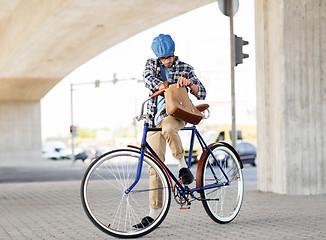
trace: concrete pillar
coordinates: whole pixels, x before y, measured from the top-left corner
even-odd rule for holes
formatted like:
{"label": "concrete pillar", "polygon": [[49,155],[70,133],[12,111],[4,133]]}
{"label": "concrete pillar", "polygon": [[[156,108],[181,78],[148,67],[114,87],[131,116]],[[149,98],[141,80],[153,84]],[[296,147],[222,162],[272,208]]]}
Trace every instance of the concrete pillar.
{"label": "concrete pillar", "polygon": [[258,189],[262,191],[269,191],[284,194],[305,195],[326,193],[326,44],[326,0],[255,0],[256,30],[257,103],[258,177]]}
{"label": "concrete pillar", "polygon": [[25,102],[0,102],[0,160],[1,164],[14,164],[25,161],[41,161],[41,136],[40,103],[39,101],[34,102],[23,101]]}

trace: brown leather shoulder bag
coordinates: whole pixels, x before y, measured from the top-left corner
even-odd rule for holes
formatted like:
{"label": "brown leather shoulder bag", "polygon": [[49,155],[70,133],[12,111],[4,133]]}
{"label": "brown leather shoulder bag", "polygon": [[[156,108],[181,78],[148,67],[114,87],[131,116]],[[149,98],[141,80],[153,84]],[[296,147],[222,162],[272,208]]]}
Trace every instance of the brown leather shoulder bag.
{"label": "brown leather shoulder bag", "polygon": [[171,84],[167,89],[164,94],[165,95],[166,111],[168,115],[173,116],[180,119],[192,124],[197,125],[204,117],[204,115],[194,106],[189,97],[186,87],[181,87],[177,88],[177,84]]}

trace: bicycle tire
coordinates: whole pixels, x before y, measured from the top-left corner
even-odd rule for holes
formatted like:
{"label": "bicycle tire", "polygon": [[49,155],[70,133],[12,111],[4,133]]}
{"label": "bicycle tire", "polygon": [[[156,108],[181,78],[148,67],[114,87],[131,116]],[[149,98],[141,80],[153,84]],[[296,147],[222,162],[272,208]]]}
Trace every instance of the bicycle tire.
{"label": "bicycle tire", "polygon": [[[217,160],[218,164],[215,161],[211,153],[208,152],[204,160],[201,177],[202,187],[204,187],[213,184],[218,184],[222,186],[205,190],[200,192],[204,209],[213,221],[223,224],[230,222],[238,215],[242,204],[244,189],[243,177],[240,163],[241,161],[235,153],[233,148],[230,146],[220,144],[216,144],[210,148]],[[221,167],[230,181],[228,185],[227,180],[221,170]],[[223,184],[226,184],[224,187]]]}
{"label": "bicycle tire", "polygon": [[[88,217],[94,225],[104,232],[112,236],[120,238],[135,238],[143,236],[149,233],[159,226],[165,218],[170,207],[171,201],[171,187],[165,171],[153,159],[146,155],[144,156],[142,172],[141,178],[130,193],[126,194],[125,191],[134,181],[140,156],[140,152],[136,150],[126,149],[121,149],[108,152],[92,162],[86,171],[82,180],[81,187],[81,199],[83,207]],[[142,218],[148,215],[149,211],[149,191],[156,192],[162,196],[162,210],[159,215],[148,227],[142,228],[135,228],[134,225],[140,223]],[[153,168],[162,184],[162,188],[149,189],[148,166]]]}

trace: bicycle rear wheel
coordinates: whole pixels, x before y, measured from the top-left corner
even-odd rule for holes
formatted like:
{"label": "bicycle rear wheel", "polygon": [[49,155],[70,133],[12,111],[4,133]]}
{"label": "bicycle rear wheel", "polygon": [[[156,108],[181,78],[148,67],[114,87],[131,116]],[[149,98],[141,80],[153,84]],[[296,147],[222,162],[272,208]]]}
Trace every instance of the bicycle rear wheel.
{"label": "bicycle rear wheel", "polygon": [[[142,236],[152,231],[159,226],[166,216],[170,206],[171,197],[170,184],[165,173],[159,165],[148,156],[144,156],[143,166],[140,180],[130,193],[126,194],[125,190],[130,187],[136,178],[137,168],[140,157],[139,151],[128,149],[122,149],[109,152],[101,156],[93,162],[86,171],[81,184],[81,198],[84,209],[87,215],[94,225],[106,233],[118,238],[134,238]],[[149,211],[149,194],[155,193],[160,196],[162,209],[158,217],[148,226],[144,228],[136,228],[135,225],[141,222],[142,218],[148,215]],[[149,166],[158,175],[158,181],[162,183],[159,188],[150,189],[149,184]]]}
{"label": "bicycle rear wheel", "polygon": [[219,223],[227,223],[233,220],[237,215],[241,207],[243,199],[243,177],[241,167],[236,155],[234,153],[231,146],[218,144],[212,146],[211,150],[216,159],[216,162],[211,153],[207,153],[207,154],[203,164],[201,180],[202,182],[202,187],[209,186],[216,184],[220,185],[220,187],[211,188],[201,191],[201,197],[206,200],[202,201],[204,207],[209,216],[215,221]]}

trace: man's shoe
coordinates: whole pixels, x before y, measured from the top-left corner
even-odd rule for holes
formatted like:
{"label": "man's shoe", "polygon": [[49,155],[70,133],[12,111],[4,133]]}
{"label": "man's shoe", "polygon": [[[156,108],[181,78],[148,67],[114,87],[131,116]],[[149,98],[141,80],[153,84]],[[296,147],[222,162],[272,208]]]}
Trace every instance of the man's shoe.
{"label": "man's shoe", "polygon": [[189,168],[181,168],[179,171],[179,178],[181,178],[184,185],[185,184],[191,184],[193,182],[194,178],[192,173]]}
{"label": "man's shoe", "polygon": [[149,216],[147,216],[143,218],[140,223],[132,226],[132,227],[140,229],[142,228],[146,228],[148,226],[153,222],[154,222],[154,219]]}

